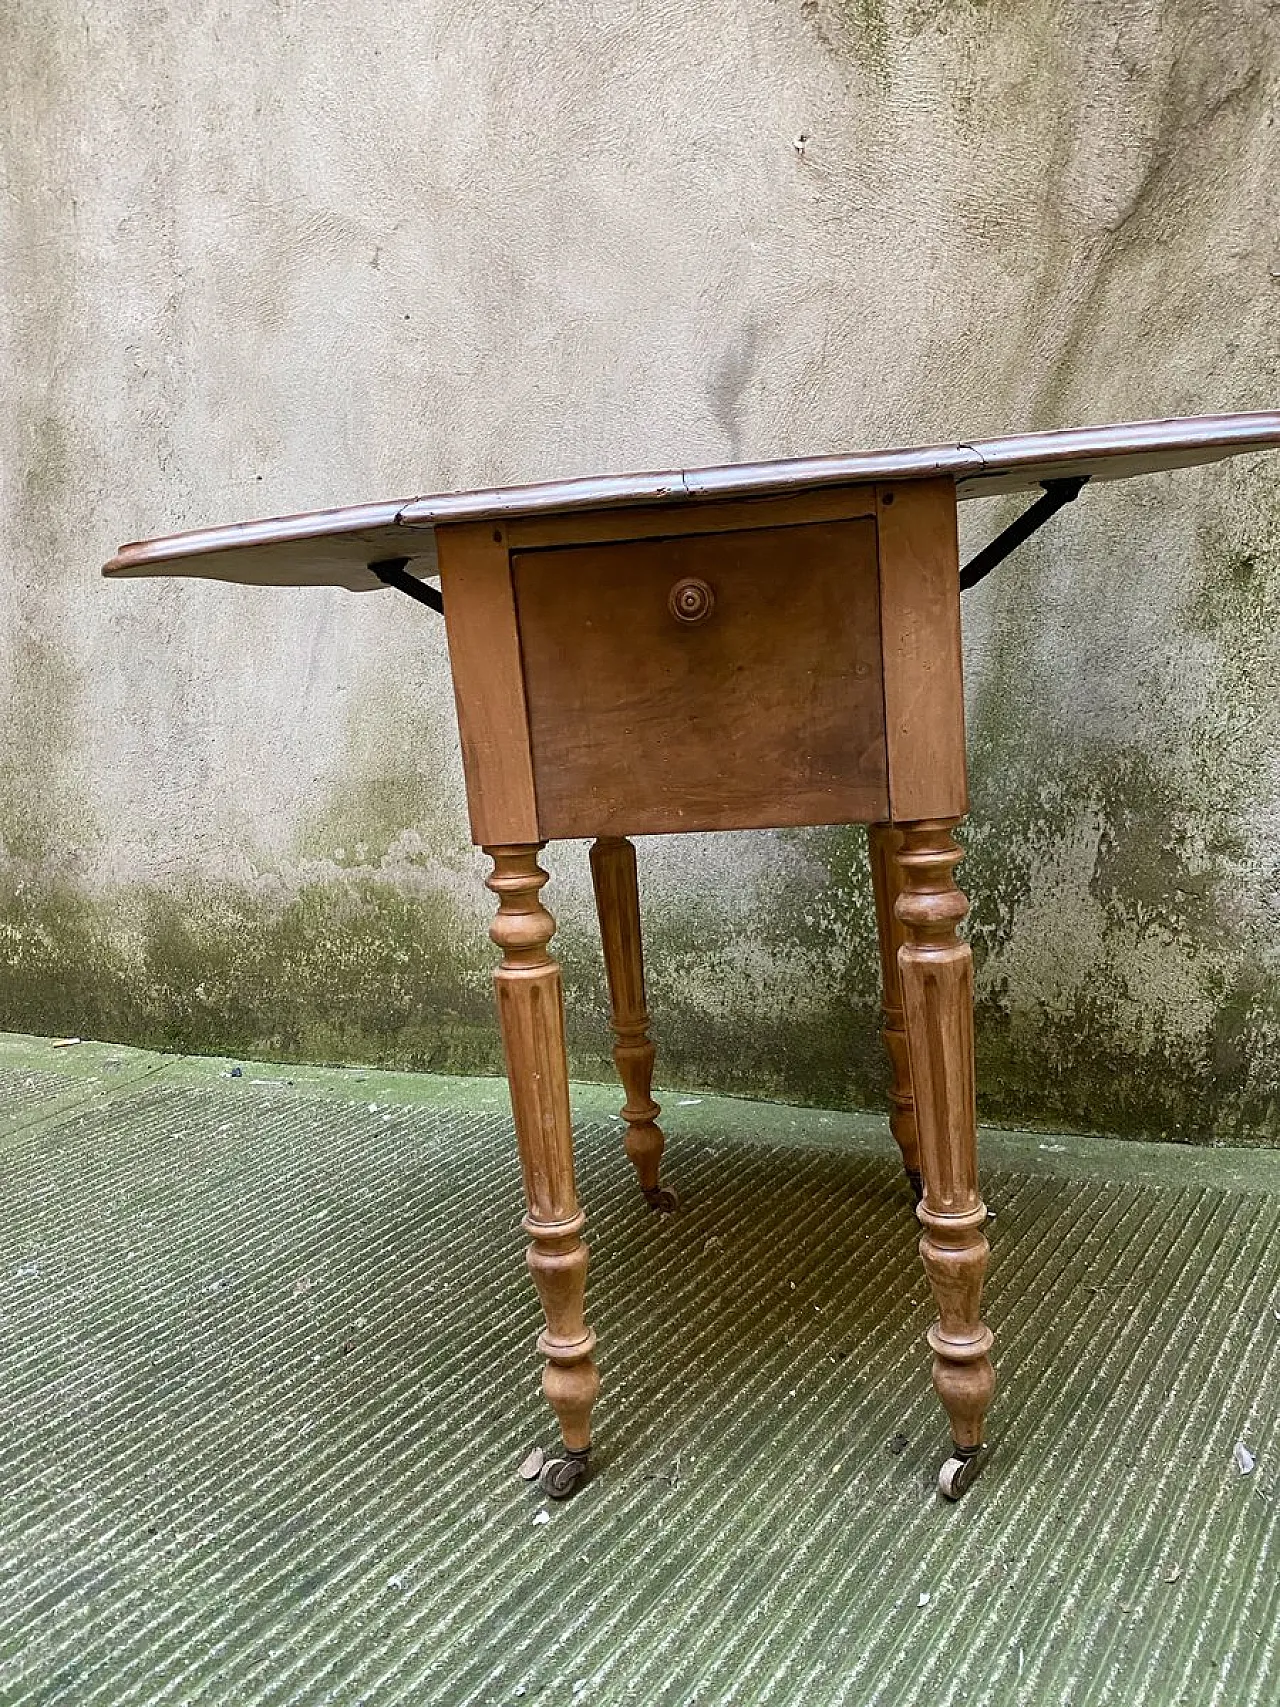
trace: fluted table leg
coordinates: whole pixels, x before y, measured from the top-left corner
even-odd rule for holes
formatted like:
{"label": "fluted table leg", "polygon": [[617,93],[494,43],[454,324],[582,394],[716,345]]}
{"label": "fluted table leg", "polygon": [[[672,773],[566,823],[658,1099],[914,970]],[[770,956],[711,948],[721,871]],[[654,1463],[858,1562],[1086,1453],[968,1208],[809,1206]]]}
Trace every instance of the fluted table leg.
{"label": "fluted table leg", "polygon": [[626,1098],[620,1114],[627,1123],[625,1146],[648,1205],[662,1211],[674,1210],[679,1205],[675,1191],[660,1184],[659,1171],[665,1140],[656,1118],[662,1110],[650,1094],[656,1049],[649,1036],[649,1017],[646,1003],[636,855],[632,842],[619,836],[596,839],[590,851],[590,863],[611,1006],[611,1021],[616,1040],[613,1053]]}
{"label": "fluted table leg", "polygon": [[539,898],[548,874],[537,865],[538,845],[486,847],[495,867],[486,884],[498,897],[499,912],[489,934],[504,954],[495,976],[495,990],[528,1211],[522,1225],[532,1240],[526,1258],[542,1303],[546,1324],[536,1343],[546,1359],[542,1386],[560,1424],[566,1455],[548,1460],[541,1472],[541,1486],[552,1497],[568,1497],[587,1477],[589,1462],[591,1411],[600,1386],[593,1356],[595,1336],[584,1320],[584,1296],[588,1251],[580,1236],[585,1218],[576,1196],[560,969],[547,950],[556,923]]}
{"label": "fluted table leg", "polygon": [[901,843],[901,832],[889,822],[868,826],[868,838],[882,976],[883,1042],[891,1067],[890,1102],[890,1129],[901,1155],[905,1173],[917,1204],[923,1196],[914,1098],[903,1009],[902,984],[898,956],[907,934],[895,911],[901,881],[895,855]]}
{"label": "fluted table leg", "polygon": [[981,1319],[981,1290],[990,1250],[983,1230],[987,1216],[977,1180],[972,958],[969,947],[955,933],[969,904],[954,882],[953,869],[963,855],[950,834],[959,820],[954,818],[901,824],[902,841],[895,855],[902,883],[895,909],[907,935],[898,955],[923,1178],[923,1200],[916,1211],[924,1229],[919,1248],[939,1311],[939,1321],[929,1330],[934,1384],[951,1423],[955,1452],[940,1472],[939,1489],[949,1498],[959,1498],[977,1475],[984,1453],[984,1425],[995,1382],[990,1354],[994,1337]]}

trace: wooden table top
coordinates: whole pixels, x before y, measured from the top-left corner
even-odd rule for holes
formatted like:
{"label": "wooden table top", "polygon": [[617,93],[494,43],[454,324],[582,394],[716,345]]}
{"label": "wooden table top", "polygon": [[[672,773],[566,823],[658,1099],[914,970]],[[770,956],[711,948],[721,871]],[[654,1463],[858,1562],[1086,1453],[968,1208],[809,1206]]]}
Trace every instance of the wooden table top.
{"label": "wooden table top", "polygon": [[1280,447],[1280,412],[1256,412],[1062,430],[961,443],[655,473],[583,478],[551,483],[406,499],[214,527],[122,546],[102,572],[108,576],[187,575],[260,585],[336,585],[361,592],[383,587],[366,564],[383,559],[407,559],[409,572],[423,579],[436,572],[434,527],[449,522],[551,515],[602,508],[769,495],[864,482],[953,477],[959,500],[1037,488],[1045,480],[1086,476],[1093,482],[1199,465],[1238,454]]}

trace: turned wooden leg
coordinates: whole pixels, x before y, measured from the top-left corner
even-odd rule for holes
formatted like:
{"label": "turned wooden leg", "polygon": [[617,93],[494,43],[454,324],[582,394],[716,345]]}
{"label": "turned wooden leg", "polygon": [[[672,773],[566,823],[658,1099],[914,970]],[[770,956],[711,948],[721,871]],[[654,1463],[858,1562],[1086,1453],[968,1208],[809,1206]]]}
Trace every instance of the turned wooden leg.
{"label": "turned wooden leg", "polygon": [[665,1137],[656,1122],[661,1109],[650,1094],[655,1053],[648,1031],[649,1021],[645,996],[640,914],[635,848],[626,838],[608,837],[595,840],[590,851],[590,863],[611,1005],[611,1021],[616,1040],[613,1053],[626,1098],[620,1114],[627,1123],[625,1149],[635,1168],[647,1204],[661,1211],[675,1210],[679,1202],[674,1191],[660,1184],[659,1171]]}
{"label": "turned wooden leg", "polygon": [[486,847],[495,867],[486,884],[497,896],[500,910],[489,934],[504,954],[495,976],[495,990],[528,1211],[522,1224],[532,1241],[526,1256],[547,1322],[536,1343],[546,1358],[543,1389],[560,1423],[566,1454],[543,1465],[540,1481],[544,1491],[558,1499],[570,1495],[587,1476],[591,1412],[600,1382],[592,1356],[596,1337],[584,1321],[584,1293],[588,1251],[580,1236],[585,1218],[577,1200],[574,1176],[562,990],[559,966],[546,950],[556,924],[538,896],[548,878],[537,862],[540,845]]}
{"label": "turned wooden leg", "polygon": [[895,911],[906,931],[899,962],[923,1179],[923,1200],[916,1211],[924,1229],[919,1248],[940,1315],[927,1337],[934,1354],[933,1382],[951,1423],[955,1452],[942,1469],[938,1485],[945,1496],[958,1499],[978,1473],[984,1452],[984,1422],[995,1384],[990,1354],[993,1336],[980,1317],[981,1289],[990,1251],[984,1231],[987,1214],[977,1182],[972,960],[968,944],[957,938],[956,927],[967,914],[969,904],[954,882],[953,869],[963,855],[950,834],[958,818],[901,824],[902,839],[895,855],[901,882]]}
{"label": "turned wooden leg", "polygon": [[896,857],[902,834],[893,824],[883,823],[867,827],[882,976],[883,1041],[891,1066],[890,1107],[890,1128],[901,1154],[906,1175],[917,1204],[923,1197],[914,1099],[903,1010],[902,986],[898,953],[907,938],[905,928],[894,910],[901,885]]}

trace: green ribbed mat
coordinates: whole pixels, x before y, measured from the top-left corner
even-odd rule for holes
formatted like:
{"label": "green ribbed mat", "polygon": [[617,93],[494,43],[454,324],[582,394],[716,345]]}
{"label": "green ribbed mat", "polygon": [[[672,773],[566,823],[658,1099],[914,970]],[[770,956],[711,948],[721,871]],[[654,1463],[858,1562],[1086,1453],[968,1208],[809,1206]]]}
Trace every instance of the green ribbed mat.
{"label": "green ribbed mat", "polygon": [[[1280,1698],[1280,1202],[1275,1155],[1205,1158],[1091,1141],[1033,1139],[993,1141],[990,1320],[998,1335],[997,1448],[985,1477],[957,1508],[932,1492],[946,1440],[921,1338],[931,1316],[905,1191],[879,1122],[668,1097],[669,1169],[685,1207],[660,1219],[639,1203],[605,1094],[584,1090],[579,1169],[593,1254],[590,1301],[605,1388],[597,1413],[599,1477],[570,1505],[550,1506],[513,1474],[527,1446],[551,1438],[537,1382],[535,1301],[523,1268],[518,1172],[499,1089],[346,1074],[182,1064],[97,1046],[75,1064],[34,1043],[1,1058],[3,1204],[0,1267],[0,1702],[26,1707],[200,1704],[885,1704],[1270,1704]],[[1243,1439],[1257,1466],[1242,1476],[1233,1449]]]}

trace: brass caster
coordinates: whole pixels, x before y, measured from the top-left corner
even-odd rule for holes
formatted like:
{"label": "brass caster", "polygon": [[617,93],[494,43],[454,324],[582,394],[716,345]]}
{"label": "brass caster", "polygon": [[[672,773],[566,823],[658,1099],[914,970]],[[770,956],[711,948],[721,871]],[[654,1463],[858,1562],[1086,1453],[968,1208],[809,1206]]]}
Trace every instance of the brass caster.
{"label": "brass caster", "polygon": [[643,1190],[643,1196],[648,1206],[659,1213],[674,1213],[679,1207],[679,1199],[676,1190],[672,1187],[661,1185],[657,1187]]}
{"label": "brass caster", "polygon": [[566,1450],[565,1457],[549,1459],[543,1464],[538,1479],[540,1490],[550,1498],[557,1500],[567,1500],[587,1481],[590,1473],[589,1457],[590,1447],[579,1451]]}
{"label": "brass caster", "polygon": [[938,1478],[938,1491],[946,1499],[953,1502],[958,1501],[975,1481],[984,1467],[990,1451],[984,1444],[975,1448],[960,1449],[941,1466]]}

